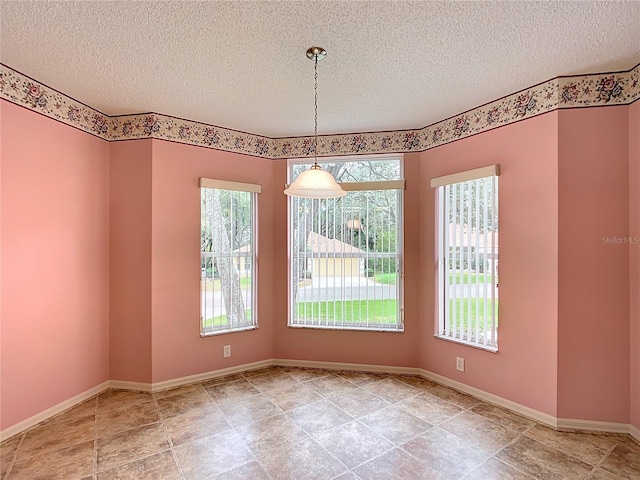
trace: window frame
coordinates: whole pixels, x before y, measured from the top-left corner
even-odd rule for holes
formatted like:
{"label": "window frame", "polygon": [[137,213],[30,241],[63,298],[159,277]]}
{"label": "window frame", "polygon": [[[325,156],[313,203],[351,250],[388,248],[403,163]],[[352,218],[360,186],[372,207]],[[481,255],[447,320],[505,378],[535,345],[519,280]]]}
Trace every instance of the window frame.
{"label": "window frame", "polygon": [[[490,253],[490,260],[492,267],[490,272],[491,286],[486,279],[486,272],[483,271],[484,284],[489,286],[491,297],[476,295],[465,297],[478,303],[478,298],[484,301],[491,300],[491,307],[490,330],[487,336],[486,319],[481,330],[476,327],[474,340],[461,338],[464,334],[456,335],[457,331],[458,321],[454,319],[453,334],[447,333],[446,325],[450,320],[448,306],[451,300],[456,301],[456,296],[448,297],[448,290],[450,270],[448,266],[450,258],[445,251],[451,248],[451,244],[446,245],[445,239],[450,235],[449,212],[445,212],[447,188],[460,183],[492,178],[492,207],[494,218],[497,222],[499,209],[499,185],[500,167],[496,164],[434,178],[431,181],[431,187],[435,189],[436,201],[435,239],[436,243],[436,300],[437,312],[435,324],[435,338],[473,347],[494,353],[498,352],[498,290],[497,267],[499,259],[499,249],[495,236],[498,231],[492,230]],[[483,242],[485,263],[489,253],[487,236],[483,236]],[[476,232],[476,249],[479,245],[479,233]],[[461,240],[460,247],[454,242],[454,248],[465,248]],[[479,331],[483,333],[483,340],[479,341]],[[471,252],[471,246],[468,239],[467,250]],[[457,238],[457,223],[453,234]],[[478,207],[478,200],[474,198],[474,204]],[[470,258],[460,256],[461,261]],[[476,261],[480,258],[476,252]],[[480,291],[480,287],[476,287],[476,292]],[[456,314],[455,304],[452,310]],[[482,208],[482,213],[485,213],[486,208]],[[467,332],[474,331],[468,327]],[[481,212],[476,209],[476,215]],[[486,341],[489,335],[491,340]],[[465,286],[465,281],[460,284]],[[458,258],[454,255],[454,261]]]}
{"label": "window frame", "polygon": [[[318,164],[344,163],[374,161],[397,160],[399,165],[398,179],[392,180],[378,180],[363,182],[340,182],[341,187],[347,191],[367,191],[398,190],[396,218],[397,231],[395,254],[397,258],[396,279],[396,321],[393,327],[389,324],[379,327],[373,325],[352,327],[344,325],[344,319],[341,325],[328,325],[293,322],[293,311],[297,302],[293,295],[292,275],[293,273],[292,262],[294,258],[293,248],[295,247],[292,234],[294,222],[292,211],[295,199],[289,197],[287,203],[287,241],[288,257],[287,270],[288,274],[287,287],[288,295],[287,318],[287,327],[292,328],[350,331],[371,331],[397,333],[404,333],[404,200],[405,196],[404,161],[403,155],[395,155],[373,155],[362,158],[358,157],[328,157],[318,160]],[[313,159],[288,159],[287,174],[288,182],[293,181],[293,170],[296,165],[312,165]],[[338,257],[334,256],[326,258],[352,258],[350,257]],[[334,301],[345,301],[343,297]]]}
{"label": "window frame", "polygon": [[[258,329],[258,273],[259,269],[258,248],[259,243],[258,238],[259,231],[258,224],[258,215],[259,195],[262,189],[262,185],[201,177],[198,184],[200,191],[201,213],[200,235],[203,236],[203,211],[202,198],[203,190],[207,188],[233,192],[242,192],[250,194],[250,227],[251,231],[250,236],[251,254],[247,256],[243,255],[233,255],[233,249],[230,253],[231,264],[235,265],[234,259],[245,258],[245,267],[247,261],[250,262],[251,287],[246,290],[240,289],[241,296],[246,292],[250,293],[251,300],[249,310],[251,320],[235,327],[232,322],[231,327],[217,329],[205,326],[205,309],[203,309],[203,295],[207,291],[203,289],[205,284],[204,280],[209,278],[214,279],[212,266],[212,277],[200,276],[200,337],[207,337]],[[202,262],[205,257],[201,242],[200,253],[200,267],[202,271]],[[223,315],[228,315],[224,304],[223,295],[221,292]],[[235,267],[237,274],[241,277],[246,270]]]}

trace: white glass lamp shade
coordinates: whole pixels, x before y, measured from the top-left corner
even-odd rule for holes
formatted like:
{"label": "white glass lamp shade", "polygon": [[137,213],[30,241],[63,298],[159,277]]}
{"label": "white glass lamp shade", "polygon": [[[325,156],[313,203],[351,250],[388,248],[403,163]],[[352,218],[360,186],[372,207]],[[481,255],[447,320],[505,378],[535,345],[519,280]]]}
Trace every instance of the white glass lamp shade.
{"label": "white glass lamp shade", "polygon": [[302,172],[297,178],[284,192],[287,195],[295,197],[310,198],[338,198],[347,194],[336,182],[332,175],[318,166],[314,165],[308,170]]}

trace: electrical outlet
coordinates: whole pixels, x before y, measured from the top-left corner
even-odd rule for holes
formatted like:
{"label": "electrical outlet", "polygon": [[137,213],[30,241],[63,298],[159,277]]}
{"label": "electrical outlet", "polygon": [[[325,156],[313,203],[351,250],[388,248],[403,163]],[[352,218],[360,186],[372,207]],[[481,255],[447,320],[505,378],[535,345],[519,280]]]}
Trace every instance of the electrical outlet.
{"label": "electrical outlet", "polygon": [[229,358],[231,355],[231,346],[229,345],[225,345],[223,348],[223,358]]}
{"label": "electrical outlet", "polygon": [[465,371],[465,362],[464,358],[460,357],[456,357],[456,370],[463,372]]}

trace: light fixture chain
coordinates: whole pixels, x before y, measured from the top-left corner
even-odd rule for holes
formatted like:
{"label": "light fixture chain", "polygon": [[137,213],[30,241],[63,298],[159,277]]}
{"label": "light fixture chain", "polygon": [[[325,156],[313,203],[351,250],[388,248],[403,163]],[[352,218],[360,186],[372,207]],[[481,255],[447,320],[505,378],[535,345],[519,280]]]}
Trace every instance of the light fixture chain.
{"label": "light fixture chain", "polygon": [[317,70],[318,62],[318,56],[316,53],[315,58],[315,63],[314,70],[315,68],[314,82],[315,80],[314,89],[315,96],[314,101],[314,143],[315,141],[314,150],[314,164],[317,165],[318,136],[317,132],[318,118],[318,74]]}
{"label": "light fixture chain", "polygon": [[287,186],[284,191],[287,196],[314,199],[319,199],[340,198],[347,194],[336,181],[331,173],[321,168],[317,163],[318,141],[318,60],[325,58],[326,52],[323,48],[317,47],[311,47],[306,52],[307,59],[314,60],[314,162],[310,169],[300,173],[293,183]]}

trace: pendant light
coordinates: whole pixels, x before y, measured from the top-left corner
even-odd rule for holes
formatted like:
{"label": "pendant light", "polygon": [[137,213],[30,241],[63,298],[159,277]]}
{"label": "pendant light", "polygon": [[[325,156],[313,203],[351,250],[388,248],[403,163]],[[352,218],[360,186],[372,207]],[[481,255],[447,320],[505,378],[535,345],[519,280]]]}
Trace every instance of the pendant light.
{"label": "pendant light", "polygon": [[306,56],[310,59],[314,60],[315,73],[314,78],[315,82],[314,89],[315,96],[314,111],[314,163],[309,170],[302,172],[293,183],[284,190],[284,193],[289,196],[307,198],[338,198],[347,194],[336,182],[333,176],[328,172],[322,169],[317,162],[318,141],[317,126],[317,105],[318,97],[317,90],[318,86],[317,77],[317,68],[318,60],[325,58],[327,51],[320,47],[311,47],[306,52]]}

